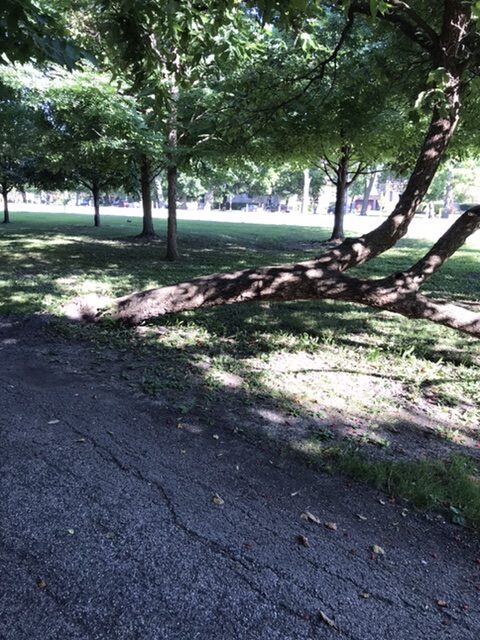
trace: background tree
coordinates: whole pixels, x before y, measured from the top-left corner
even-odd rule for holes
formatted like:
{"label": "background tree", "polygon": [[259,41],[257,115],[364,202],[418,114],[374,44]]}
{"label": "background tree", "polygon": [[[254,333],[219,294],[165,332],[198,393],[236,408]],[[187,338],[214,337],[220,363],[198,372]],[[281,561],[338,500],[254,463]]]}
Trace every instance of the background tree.
{"label": "background tree", "polygon": [[3,223],[11,222],[8,207],[8,195],[14,187],[22,188],[28,180],[28,166],[37,144],[36,136],[39,131],[35,129],[34,116],[35,112],[31,96],[14,69],[2,68],[0,72],[0,187],[3,198],[4,210]]}
{"label": "background tree", "polygon": [[204,306],[242,302],[261,299],[280,300],[328,298],[355,302],[377,308],[393,311],[414,318],[424,318],[480,337],[480,315],[461,306],[436,301],[419,293],[420,288],[464,242],[466,238],[480,227],[480,207],[476,207],[463,214],[420,260],[402,273],[395,273],[379,280],[347,276],[344,271],[373,259],[393,246],[404,236],[437,171],[460,119],[460,107],[471,77],[478,69],[479,34],[472,3],[461,0],[443,0],[441,8],[422,2],[414,9],[407,3],[350,2],[350,12],[370,15],[372,10],[380,9],[379,19],[392,25],[398,35],[400,48],[406,38],[419,49],[418,61],[431,67],[430,80],[424,96],[430,107],[431,117],[412,172],[393,212],[374,230],[357,239],[350,239],[315,260],[292,265],[250,269],[234,274],[216,274],[178,285],[132,295],[116,302],[111,315],[129,322],[138,322],[156,316]]}
{"label": "background tree", "polygon": [[[242,13],[237,7],[237,3],[225,0],[221,2],[188,0],[184,2],[174,0],[163,4],[155,1],[93,0],[90,5],[94,21],[108,49],[108,58],[117,73],[122,74],[141,105],[141,109],[149,127],[162,132],[164,141],[164,155],[167,177],[168,222],[167,233],[167,260],[175,260],[178,254],[177,243],[176,196],[178,167],[180,163],[179,140],[182,134],[178,110],[178,104],[181,92],[193,87],[201,78],[213,58],[218,61],[218,54],[224,53],[235,46],[237,27],[236,16]],[[148,167],[144,166],[145,174]]]}
{"label": "background tree", "polygon": [[108,78],[92,71],[78,71],[67,74],[58,71],[43,95],[41,111],[45,134],[43,141],[46,166],[52,171],[68,175],[73,185],[81,185],[91,192],[93,199],[95,226],[100,226],[100,193],[108,189],[119,187],[127,181],[128,161],[139,135],[139,120],[132,102],[120,96]]}

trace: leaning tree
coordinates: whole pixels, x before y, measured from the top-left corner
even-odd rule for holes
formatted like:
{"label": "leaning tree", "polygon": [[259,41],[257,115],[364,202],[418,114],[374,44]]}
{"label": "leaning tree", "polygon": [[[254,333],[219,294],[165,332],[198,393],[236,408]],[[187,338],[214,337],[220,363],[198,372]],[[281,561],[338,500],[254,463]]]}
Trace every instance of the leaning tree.
{"label": "leaning tree", "polygon": [[[259,300],[293,300],[330,299],[348,301],[445,325],[475,336],[480,336],[480,314],[461,306],[442,302],[421,294],[420,288],[459,248],[480,226],[480,206],[474,207],[461,216],[421,259],[407,269],[380,279],[364,279],[347,275],[346,271],[373,259],[392,247],[405,235],[418,207],[426,193],[460,120],[462,102],[473,78],[478,74],[480,58],[480,34],[477,29],[477,3],[463,0],[444,0],[437,2],[391,0],[387,2],[354,0],[347,3],[349,15],[370,15],[372,8],[377,11],[377,19],[389,25],[402,37],[410,40],[419,49],[422,61],[430,65],[435,86],[429,86],[423,97],[430,106],[431,114],[429,124],[405,189],[392,213],[374,230],[358,238],[349,238],[334,249],[313,260],[292,264],[248,269],[233,273],[214,274],[179,284],[135,293],[116,300],[106,309],[95,310],[79,304],[81,316],[98,318],[109,317],[129,323],[137,323],[163,315],[197,308]],[[328,3],[332,8],[339,3]]]}

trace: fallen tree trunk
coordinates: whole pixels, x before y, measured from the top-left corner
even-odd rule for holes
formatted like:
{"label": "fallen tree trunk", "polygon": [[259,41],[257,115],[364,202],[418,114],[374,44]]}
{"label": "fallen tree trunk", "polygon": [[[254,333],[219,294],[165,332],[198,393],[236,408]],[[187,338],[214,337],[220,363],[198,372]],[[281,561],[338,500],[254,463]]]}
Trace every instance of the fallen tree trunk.
{"label": "fallen tree trunk", "polygon": [[[445,0],[441,33],[426,28],[423,24],[402,23],[406,35],[426,48],[431,57],[434,68],[442,68],[445,74],[443,87],[444,103],[434,106],[430,123],[413,171],[394,211],[379,227],[359,238],[349,239],[316,259],[296,264],[249,269],[228,274],[215,274],[172,286],[136,293],[114,301],[108,308],[100,309],[83,305],[76,316],[97,321],[107,317],[134,325],[160,316],[199,308],[261,300],[308,300],[328,299],[348,301],[401,314],[408,317],[426,319],[480,337],[480,315],[463,307],[432,300],[417,293],[420,287],[463,243],[480,225],[480,207],[474,207],[459,218],[426,255],[408,270],[377,280],[363,280],[347,276],[344,271],[373,259],[393,246],[405,235],[418,207],[426,193],[442,159],[459,120],[462,78],[471,58],[465,55],[462,42],[471,22],[470,4],[455,0]],[[398,22],[405,5],[401,3],[384,16],[393,23]],[[357,2],[354,7],[364,12],[369,3]],[[416,14],[409,12],[409,18],[418,21]]]}
{"label": "fallen tree trunk", "polygon": [[450,327],[480,338],[480,315],[464,307],[430,299],[418,293],[419,287],[448,260],[470,235],[480,228],[480,206],[468,210],[454,223],[425,256],[409,269],[378,280],[361,279],[348,276],[337,269],[325,266],[322,258],[290,265],[280,265],[239,271],[232,273],[218,273],[182,283],[135,293],[116,300],[103,310],[84,308],[80,314],[83,319],[98,321],[109,318],[133,325],[166,315],[201,308],[265,300],[276,301],[310,300],[329,299],[356,303],[382,310],[394,312],[410,318],[423,319]]}

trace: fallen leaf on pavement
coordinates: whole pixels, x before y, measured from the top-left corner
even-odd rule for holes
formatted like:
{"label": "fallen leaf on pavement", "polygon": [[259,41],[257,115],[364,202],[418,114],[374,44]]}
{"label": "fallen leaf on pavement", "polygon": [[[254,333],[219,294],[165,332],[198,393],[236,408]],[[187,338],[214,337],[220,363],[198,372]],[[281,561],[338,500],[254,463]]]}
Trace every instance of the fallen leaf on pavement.
{"label": "fallen leaf on pavement", "polygon": [[385,555],[385,552],[383,548],[375,544],[375,545],[372,546],[372,552],[377,555]]}
{"label": "fallen leaf on pavement", "polygon": [[49,425],[58,424],[60,421],[57,419],[53,419],[49,421],[48,422]]}
{"label": "fallen leaf on pavement", "polygon": [[370,594],[369,593],[364,591],[360,593],[360,597],[361,597],[365,599],[366,599],[370,598]]}
{"label": "fallen leaf on pavement", "polygon": [[67,533],[70,535],[74,535],[75,532],[74,529],[70,528],[68,530],[67,528]]}
{"label": "fallen leaf on pavement", "polygon": [[325,522],[324,525],[327,529],[334,531],[337,531],[337,523],[333,522]]}
{"label": "fallen leaf on pavement", "polygon": [[297,543],[303,546],[307,547],[311,546],[309,544],[308,538],[300,534],[301,535],[297,535],[296,538]]}
{"label": "fallen leaf on pavement", "polygon": [[41,578],[38,578],[36,582],[37,587],[41,589],[43,589],[47,587],[47,583]]}
{"label": "fallen leaf on pavement", "polygon": [[78,443],[84,443],[86,442],[86,438],[83,437],[78,439],[75,441]]}
{"label": "fallen leaf on pavement", "polygon": [[335,622],[322,611],[320,611],[319,616],[322,622],[333,628],[338,629],[338,628]]}
{"label": "fallen leaf on pavement", "polygon": [[448,607],[448,603],[444,600],[438,599],[436,602],[439,607],[444,608]]}
{"label": "fallen leaf on pavement", "polygon": [[212,498],[212,502],[216,505],[220,506],[224,504],[224,501],[219,494],[214,494]]}
{"label": "fallen leaf on pavement", "polygon": [[363,515],[359,514],[357,514],[357,518],[362,521],[366,521],[367,519],[368,518]]}
{"label": "fallen leaf on pavement", "polygon": [[303,520],[315,523],[316,524],[320,524],[320,522],[319,518],[310,512],[309,511],[305,511],[300,516]]}

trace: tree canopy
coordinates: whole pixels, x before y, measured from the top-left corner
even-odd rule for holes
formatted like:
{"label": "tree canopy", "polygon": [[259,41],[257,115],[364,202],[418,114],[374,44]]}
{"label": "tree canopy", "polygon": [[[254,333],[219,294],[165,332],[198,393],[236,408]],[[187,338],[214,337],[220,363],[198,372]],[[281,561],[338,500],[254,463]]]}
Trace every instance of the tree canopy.
{"label": "tree canopy", "polygon": [[[475,335],[480,333],[479,315],[465,308],[440,303],[418,293],[420,288],[479,226],[479,209],[474,207],[459,218],[422,259],[404,271],[379,280],[360,279],[347,275],[345,271],[370,261],[394,246],[406,233],[437,172],[449,154],[460,157],[478,148],[474,113],[479,100],[480,2],[459,0],[346,0],[342,1],[274,0],[240,3],[235,0],[171,2],[112,0],[53,1],[47,5],[38,36],[33,18],[39,12],[36,3],[10,1],[0,14],[0,24],[5,33],[5,59],[57,59],[75,37],[77,52],[88,48],[98,63],[98,81],[62,80],[63,86],[52,86],[42,112],[52,135],[51,158],[54,164],[56,152],[65,169],[94,191],[119,179],[129,161],[137,164],[144,208],[144,234],[152,235],[151,195],[154,176],[162,168],[166,171],[168,211],[167,259],[177,259],[176,218],[177,175],[180,169],[190,174],[229,165],[237,174],[242,166],[262,166],[264,178],[282,163],[301,169],[316,165],[336,173],[338,215],[342,214],[346,186],[365,168],[382,164],[408,176],[404,190],[394,210],[377,228],[359,238],[347,239],[314,261],[208,277],[173,287],[122,298],[107,313],[130,322],[187,309],[259,299],[277,300],[323,298],[347,300],[445,324]],[[21,44],[27,37],[34,43],[21,54]],[[50,42],[64,43],[58,48],[46,46]],[[334,236],[343,239],[341,228]]]}

